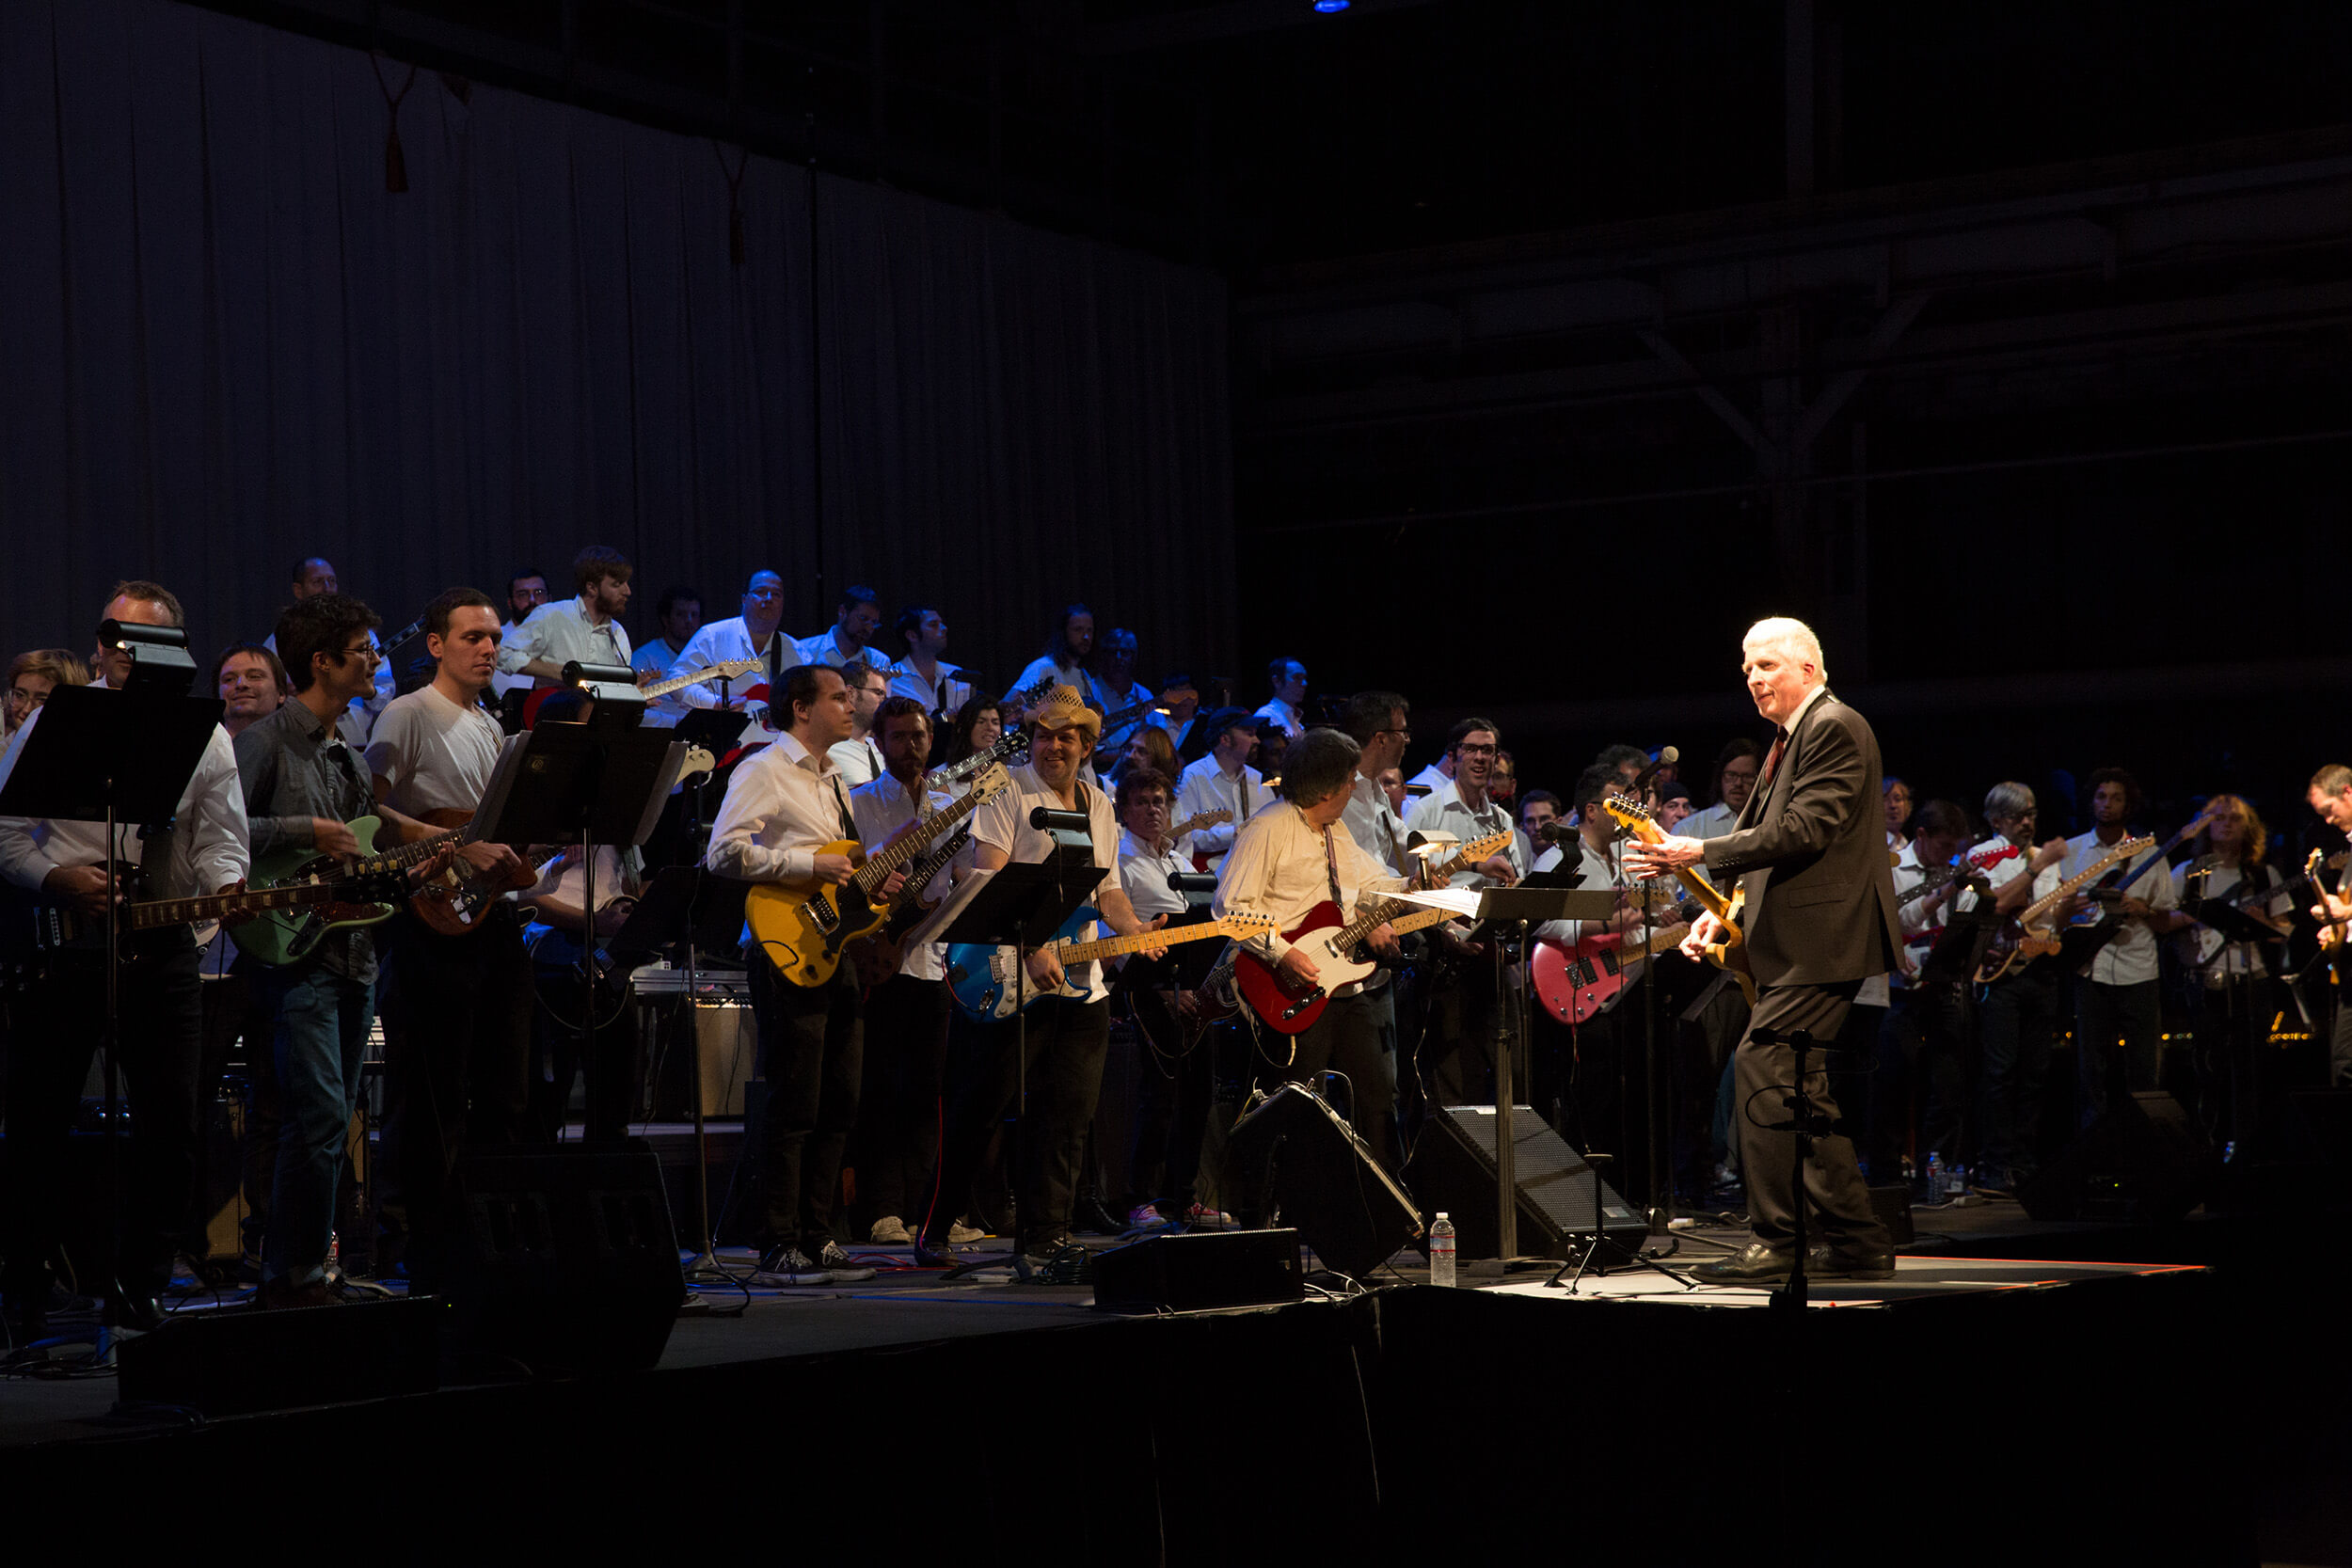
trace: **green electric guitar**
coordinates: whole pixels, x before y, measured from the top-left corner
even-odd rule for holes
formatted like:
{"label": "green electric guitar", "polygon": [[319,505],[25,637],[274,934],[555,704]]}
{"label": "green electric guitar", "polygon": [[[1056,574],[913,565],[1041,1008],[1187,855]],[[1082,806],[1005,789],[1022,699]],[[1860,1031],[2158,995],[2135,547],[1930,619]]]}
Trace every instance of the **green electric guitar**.
{"label": "green electric guitar", "polygon": [[[273,909],[227,928],[240,952],[278,967],[303,959],[332,931],[375,925],[389,918],[401,907],[395,902],[330,901],[284,909]],[[383,824],[371,814],[346,823],[358,842],[359,855],[349,859],[322,853],[311,847],[292,847],[276,850],[254,862],[248,886],[257,891],[347,881],[354,878],[381,878],[397,874],[440,848],[440,841],[408,846],[378,855],[373,837]]]}

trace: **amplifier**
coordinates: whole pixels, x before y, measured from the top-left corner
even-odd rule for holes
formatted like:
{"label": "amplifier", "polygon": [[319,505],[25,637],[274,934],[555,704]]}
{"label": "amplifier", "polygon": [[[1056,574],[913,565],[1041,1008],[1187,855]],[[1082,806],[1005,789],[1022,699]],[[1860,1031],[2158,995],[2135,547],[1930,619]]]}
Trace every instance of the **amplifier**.
{"label": "amplifier", "polygon": [[1285,1228],[1269,1230],[1203,1231],[1155,1234],[1097,1254],[1092,1260],[1096,1309],[1121,1312],[1180,1311],[1296,1302],[1305,1297],[1297,1230]]}

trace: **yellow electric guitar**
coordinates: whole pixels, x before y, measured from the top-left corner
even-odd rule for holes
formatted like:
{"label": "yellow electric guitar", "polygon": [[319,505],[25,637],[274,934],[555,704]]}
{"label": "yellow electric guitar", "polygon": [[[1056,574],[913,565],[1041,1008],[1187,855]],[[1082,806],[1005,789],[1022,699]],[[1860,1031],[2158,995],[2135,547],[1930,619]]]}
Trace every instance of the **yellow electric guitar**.
{"label": "yellow electric guitar", "polygon": [[807,988],[831,981],[850,943],[876,930],[887,919],[891,908],[879,892],[892,873],[921,858],[933,843],[984,801],[1009,787],[1009,777],[1000,762],[982,770],[966,793],[945,809],[914,822],[869,854],[853,839],[818,846],[816,854],[842,854],[857,866],[847,883],[792,890],[771,882],[754,887],[746,899],[745,917],[755,942],[788,981]]}
{"label": "yellow electric guitar", "polygon": [[[1691,896],[1720,923],[1719,938],[1704,947],[1706,958],[1733,975],[1751,1008],[1756,1005],[1756,994],[1740,921],[1744,906],[1744,889],[1736,887],[1728,898],[1712,884],[1701,865],[1695,863],[1674,873]],[[1613,796],[1602,802],[1610,816],[1640,843],[1661,843],[1668,836],[1644,806],[1623,796]]]}

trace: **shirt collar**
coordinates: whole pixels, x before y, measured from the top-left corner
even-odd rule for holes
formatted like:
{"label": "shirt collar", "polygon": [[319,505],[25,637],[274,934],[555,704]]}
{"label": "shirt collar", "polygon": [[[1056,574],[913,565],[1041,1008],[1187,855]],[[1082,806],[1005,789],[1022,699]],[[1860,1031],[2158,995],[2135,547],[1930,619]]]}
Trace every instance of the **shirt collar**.
{"label": "shirt collar", "polygon": [[1827,693],[1826,683],[1813,689],[1782,726],[1792,736],[1805,714],[1815,703]]}
{"label": "shirt collar", "polygon": [[823,777],[838,770],[838,764],[826,752],[813,752],[795,736],[786,731],[773,744],[783,752],[792,766]]}

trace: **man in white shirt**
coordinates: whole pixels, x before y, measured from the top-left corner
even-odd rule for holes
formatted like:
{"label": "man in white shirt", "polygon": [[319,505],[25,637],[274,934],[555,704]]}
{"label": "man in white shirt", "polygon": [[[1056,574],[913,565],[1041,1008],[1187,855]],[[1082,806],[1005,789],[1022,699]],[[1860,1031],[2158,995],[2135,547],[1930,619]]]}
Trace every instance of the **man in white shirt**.
{"label": "man in white shirt", "polygon": [[[170,1281],[173,1256],[188,1220],[199,1153],[197,1093],[202,1047],[199,949],[188,926],[125,935],[119,990],[120,1061],[135,1136],[124,1153],[116,1277],[124,1294],[108,1306],[114,1322],[149,1329],[164,1321],[156,1297]],[[106,968],[103,950],[57,952],[12,1003],[13,1037],[7,1060],[7,1190],[0,1292],[12,1334],[40,1332],[51,1295],[48,1261],[61,1243],[67,1142],[101,1030]],[[181,792],[168,839],[143,833],[136,823],[120,823],[111,854],[103,822],[0,817],[0,872],[13,887],[40,894],[86,920],[101,919],[119,896],[149,900],[226,893],[241,884],[248,870],[246,816],[230,737],[216,723],[193,775]],[[180,601],[158,584],[135,579],[117,584],[99,619],[158,626],[184,626]],[[119,689],[133,673],[130,656],[102,645],[91,657],[100,689]],[[3,786],[52,709],[43,705],[25,721],[0,772]],[[108,861],[131,862],[145,873],[148,885],[135,891],[103,865]],[[149,864],[150,850],[167,842],[168,856]]]}
{"label": "man in white shirt", "polygon": [[[1449,735],[1448,754],[1454,762],[1451,790],[1423,798],[1415,803],[1406,817],[1408,832],[1450,832],[1464,842],[1513,830],[1509,813],[1489,798],[1487,787],[1499,749],[1499,730],[1490,719],[1473,718],[1459,721]],[[1526,873],[1515,840],[1478,864],[1458,870],[1450,880],[1453,886],[1466,886],[1483,878],[1508,884]]]}
{"label": "man in white shirt", "polygon": [[830,748],[830,755],[842,773],[845,784],[853,791],[880,777],[884,769],[883,756],[871,736],[876,715],[884,699],[885,677],[878,667],[861,660],[852,660],[839,668],[853,703],[852,736]]}
{"label": "man in white shirt", "polygon": [[1963,885],[1956,880],[1903,904],[1902,898],[1924,882],[1930,869],[1948,866],[1969,835],[1966,812],[1953,802],[1935,800],[1917,808],[1917,836],[1902,849],[1893,871],[1899,923],[1905,940],[1904,965],[1874,985],[1867,980],[1855,1005],[1883,1015],[1874,1038],[1876,1069],[1867,1082],[1867,1121],[1862,1150],[1875,1180],[1896,1180],[1914,1118],[1914,1096],[1925,1089],[1915,1149],[1920,1168],[1931,1151],[1940,1155],[1946,1169],[1963,1159],[1969,987],[1950,980],[1922,982],[1913,979],[1947,926],[1947,909]]}
{"label": "man in white shirt", "polygon": [[[516,637],[524,622],[539,608],[548,602],[549,593],[546,575],[536,567],[527,566],[519,569],[509,578],[503,623],[500,626],[502,643]],[[496,696],[502,697],[508,690],[531,689],[532,678],[520,673],[501,673],[494,675],[491,689]]]}
{"label": "man in white shirt", "polygon": [[[1300,992],[1325,983],[1313,958],[1282,936],[1326,901],[1336,902],[1343,921],[1355,918],[1362,896],[1409,885],[1365,852],[1341,825],[1361,753],[1355,741],[1338,730],[1315,728],[1291,748],[1287,760],[1288,799],[1247,822],[1220,871],[1214,912],[1261,914],[1272,919],[1273,932],[1243,943]],[[1388,992],[1357,984],[1336,990],[1313,1024],[1295,1037],[1288,1064],[1274,1069],[1279,1079],[1306,1085],[1336,1101],[1343,1099],[1351,1123],[1386,1168],[1402,1168],[1394,1112],[1398,1071],[1395,1016]],[[1393,960],[1402,958],[1393,930],[1384,921],[1366,940],[1372,955]],[[1327,1069],[1344,1076],[1349,1092],[1342,1097],[1321,1082]],[[1251,1207],[1252,1172],[1240,1172],[1234,1183],[1243,1189],[1242,1208]]]}
{"label": "man in white shirt", "polygon": [[944,660],[948,630],[938,609],[921,604],[903,609],[893,627],[908,645],[906,657],[889,666],[889,695],[908,697],[921,703],[937,728],[953,716],[972,694],[970,682],[961,679],[961,669]]}
{"label": "man in white shirt", "polygon": [[[1173,1220],[1196,1227],[1213,1219],[1196,1196],[1202,1142],[1214,1086],[1214,1052],[1205,1040],[1187,1050],[1184,1036],[1192,994],[1175,990],[1167,966],[1128,959],[1120,975],[1120,990],[1150,1047],[1137,1084],[1129,1148],[1130,1190],[1120,1209],[1133,1229],[1159,1228]],[[1172,823],[1173,781],[1147,764],[1129,768],[1120,784],[1117,807],[1123,830],[1120,846],[1120,879],[1138,918],[1177,921],[1188,914],[1189,901],[1169,880],[1192,869],[1176,852],[1167,832]]]}
{"label": "man in white shirt", "polygon": [[1678,836],[1705,840],[1730,832],[1761,775],[1763,750],[1755,740],[1740,738],[1727,743],[1719,753],[1714,767],[1713,803],[1688,816],[1673,830]]}
{"label": "man in white shirt", "polygon": [[620,620],[631,596],[631,565],[620,553],[606,546],[590,546],[580,552],[573,564],[577,594],[572,600],[544,604],[532,611],[512,637],[503,639],[498,654],[501,673],[528,675],[548,686],[560,681],[564,664],[575,662],[628,668],[632,664],[630,641]]}
{"label": "man in white shirt", "polygon": [[[761,1072],[770,1088],[759,1162],[765,1207],[756,1238],[763,1254],[753,1283],[782,1286],[850,1282],[872,1277],[872,1271],[853,1264],[831,1234],[833,1203],[848,1134],[856,1123],[862,1080],[863,1010],[856,967],[845,961],[825,983],[803,988],[786,977],[746,927],[747,963],[760,1040]],[[775,689],[775,712],[786,722],[774,743],[736,767],[713,831],[705,864],[721,876],[807,892],[849,883],[856,865],[849,855],[825,849],[829,843],[858,838],[850,799],[828,749],[850,736],[854,721],[853,700],[838,671],[823,665],[797,665],[785,673]],[[889,897],[902,885],[903,872],[894,872],[881,893]]]}
{"label": "man in white shirt", "polygon": [[[1634,1141],[1625,1094],[1630,1063],[1627,1048],[1639,1049],[1642,1007],[1638,988],[1649,972],[1645,965],[1641,977],[1620,990],[1611,1009],[1570,1028],[1547,1008],[1534,1008],[1527,1099],[1579,1147],[1641,1150],[1646,1146]],[[1578,837],[1572,842],[1581,891],[1619,890],[1619,907],[1607,920],[1557,920],[1545,923],[1534,933],[1538,940],[1570,948],[1586,939],[1606,934],[1625,938],[1641,927],[1644,911],[1626,895],[1619,834],[1601,803],[1622,781],[1613,768],[1595,763],[1581,772],[1574,792],[1578,805]],[[1552,869],[1563,863],[1570,846],[1551,846],[1536,869]],[[1662,890],[1656,901],[1661,925],[1672,918],[1673,895]],[[1661,1027],[1661,1045],[1671,1044],[1668,1031]]]}
{"label": "man in white shirt", "polygon": [[1180,820],[1224,809],[1232,815],[1226,823],[1193,831],[1188,847],[1198,865],[1205,856],[1204,869],[1215,871],[1233,843],[1240,826],[1270,800],[1260,773],[1246,763],[1258,739],[1258,720],[1236,709],[1222,709],[1204,720],[1214,736],[1209,753],[1181,770],[1175,812]]}
{"label": "man in white shirt", "polygon": [[1104,714],[1105,725],[1097,753],[1105,768],[1148,720],[1154,703],[1152,691],[1133,677],[1137,639],[1132,630],[1114,626],[1098,643],[1087,675],[1086,689],[1089,703]]}
{"label": "man in white shirt", "polygon": [[1196,681],[1186,673],[1170,673],[1163,682],[1159,703],[1145,715],[1145,722],[1166,731],[1181,768],[1205,753],[1209,738],[1200,732],[1200,694]]}
{"label": "man in white shirt", "polygon": [[[526,1140],[532,991],[518,911],[512,899],[497,898],[483,907],[470,932],[440,935],[407,910],[377,928],[384,956],[378,1005],[386,1025],[388,1073],[401,1132],[398,1145],[405,1228],[405,1256],[412,1290],[433,1291],[445,1279],[451,1232],[450,1186],[461,1147],[513,1145]],[[501,631],[492,600],[477,590],[453,587],[426,607],[424,643],[437,670],[433,681],[392,701],[374,728],[366,753],[375,800],[393,809],[379,838],[415,844],[470,818],[480,806],[505,738],[480,702],[496,670]],[[518,856],[504,845],[476,842],[456,851],[468,878],[493,887],[528,881]],[[389,1233],[377,1262],[404,1246],[398,1233]]]}
{"label": "man in white shirt", "polygon": [[[870,1241],[883,1244],[910,1244],[909,1217],[920,1227],[940,1150],[939,1130],[950,1010],[940,943],[907,945],[894,974],[867,991],[866,1029],[876,1048],[864,1053],[863,1085],[849,1162],[858,1176],[858,1195]],[[851,792],[850,802],[859,840],[869,847],[883,844],[916,821],[950,807],[954,798],[925,784],[932,736],[930,713],[919,698],[895,694],[882,704],[874,724],[885,770]],[[951,879],[944,868],[915,896],[928,906],[945,897]]]}
{"label": "man in white shirt", "polygon": [[[792,642],[779,633],[782,611],[783,580],[775,571],[763,569],[752,574],[742,596],[740,615],[701,626],[668,670],[665,678],[676,678],[714,665],[751,658],[760,660],[766,672],[728,683],[725,708],[736,711],[767,710],[764,693],[798,657]],[[662,700],[693,708],[712,708],[722,705],[715,686],[697,681]],[[746,741],[768,738],[752,725],[747,725]],[[758,698],[746,695],[755,688],[764,694]]]}
{"label": "man in white shirt", "polygon": [[[2031,1173],[2044,1081],[2059,1012],[2064,975],[2055,958],[2017,965],[1974,993],[1979,1067],[1977,1091],[1977,1185],[1999,1192]],[[2059,866],[2069,850],[2065,839],[2053,839],[2036,848],[2031,839],[2039,818],[2035,793],[2025,784],[2006,780],[1988,790],[1981,811],[1994,836],[1971,847],[1970,859],[1980,865],[1997,913],[2007,918],[2054,892],[2064,879]],[[1975,909],[1979,899],[1973,889],[1956,893],[1950,906],[1959,912]]]}
{"label": "man in white shirt", "polygon": [[1392,874],[1409,875],[1405,847],[1406,831],[1378,781],[1382,772],[1397,767],[1410,739],[1408,702],[1400,692],[1370,690],[1354,694],[1343,714],[1342,728],[1359,745],[1359,756],[1342,819],[1359,847]]}
{"label": "man in white shirt", "polygon": [[1042,655],[1029,662],[1005,693],[1009,701],[1045,680],[1071,686],[1083,692],[1086,688],[1086,664],[1095,639],[1095,619],[1089,608],[1081,602],[1065,605],[1057,620],[1057,630]]}
{"label": "man in white shirt", "polygon": [[1306,726],[1303,705],[1308,687],[1308,673],[1303,663],[1293,657],[1283,657],[1271,661],[1268,667],[1268,680],[1272,692],[1271,699],[1255,712],[1254,717],[1271,721],[1290,738],[1295,739],[1303,734]]}
{"label": "man in white shirt", "polygon": [[631,658],[632,667],[642,674],[662,679],[702,626],[702,600],[698,590],[683,585],[673,585],[662,592],[656,603],[656,620],[661,635],[638,646]]}
{"label": "man in white shirt", "polygon": [[891,661],[881,650],[870,645],[882,621],[876,591],[864,585],[851,585],[844,591],[837,605],[835,626],[799,641],[795,646],[800,663],[839,668],[850,662],[865,662],[879,671],[887,671]]}
{"label": "man in white shirt", "polygon": [[[2161,1014],[2156,938],[2189,924],[2177,911],[2171,877],[2162,859],[2150,850],[2116,871],[2147,862],[2112,908],[2121,924],[2112,939],[2091,958],[2074,990],[2079,1122],[2086,1127],[2105,1112],[2115,1096],[2156,1086]],[[2138,810],[2142,800],[2137,784],[2123,768],[2104,768],[2090,773],[2092,831],[2070,839],[2061,878],[2073,878],[2129,835],[2127,822]],[[2085,924],[2101,917],[2095,903]]]}
{"label": "man in white shirt", "polygon": [[[1095,1113],[1110,1023],[1108,993],[1099,960],[1064,969],[1051,948],[1039,948],[1025,958],[1029,983],[1041,994],[1022,1019],[984,1022],[981,1069],[951,1112],[941,1166],[940,1196],[929,1224],[927,1241],[944,1236],[947,1223],[969,1206],[972,1180],[992,1132],[1014,1102],[1020,1081],[1016,1038],[1025,1046],[1027,1103],[1017,1139],[1026,1167],[1014,1175],[1023,1248],[1035,1265],[1044,1266],[1065,1247],[1086,1132]],[[1115,935],[1135,936],[1146,930],[1118,877],[1119,827],[1106,796],[1079,778],[1079,768],[1099,736],[1099,719],[1075,687],[1058,686],[1033,710],[1030,763],[1011,770],[1012,785],[977,808],[974,820],[974,862],[978,871],[994,872],[1013,863],[1042,863],[1056,851],[1055,840],[1030,821],[1035,809],[1081,814],[1088,818],[1092,864],[1105,871],[1088,900]]]}

